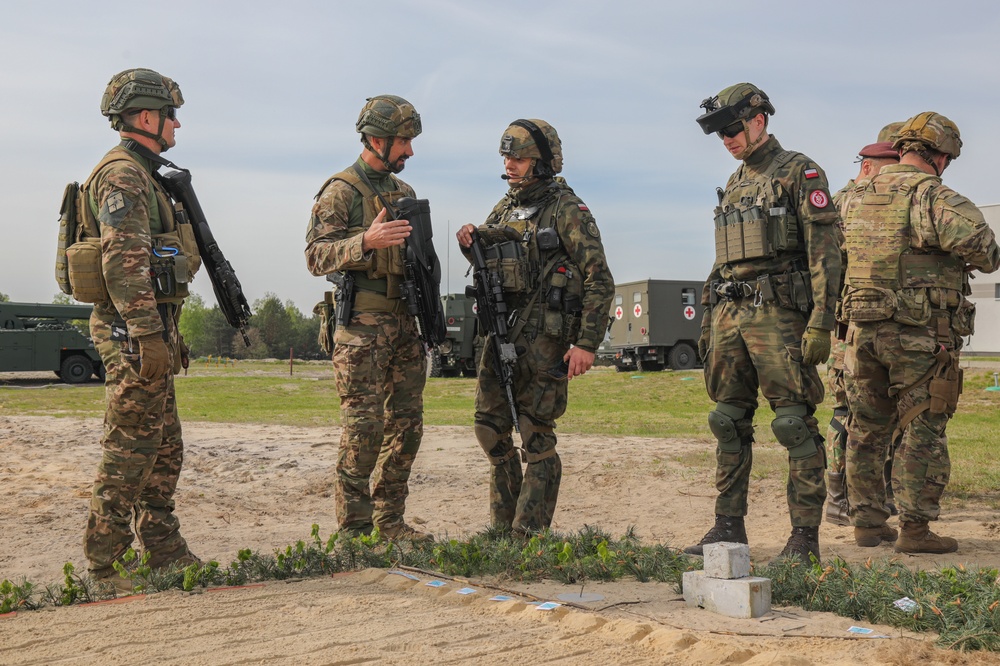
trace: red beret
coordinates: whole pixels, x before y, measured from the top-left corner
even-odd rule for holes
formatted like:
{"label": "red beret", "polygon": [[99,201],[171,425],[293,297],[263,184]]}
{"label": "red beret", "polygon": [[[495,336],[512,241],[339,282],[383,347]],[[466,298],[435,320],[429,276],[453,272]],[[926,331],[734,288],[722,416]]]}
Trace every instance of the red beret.
{"label": "red beret", "polygon": [[899,160],[899,152],[893,148],[892,142],[884,141],[886,142],[877,142],[866,146],[859,151],[859,156],[863,158],[885,158]]}

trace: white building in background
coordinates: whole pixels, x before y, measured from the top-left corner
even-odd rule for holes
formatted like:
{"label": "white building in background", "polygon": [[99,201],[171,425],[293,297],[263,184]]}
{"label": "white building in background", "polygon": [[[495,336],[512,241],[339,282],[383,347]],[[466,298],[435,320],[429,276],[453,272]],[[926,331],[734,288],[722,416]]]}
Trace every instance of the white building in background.
{"label": "white building in background", "polygon": [[[976,306],[975,332],[961,352],[964,354],[981,354],[1000,355],[1000,271],[986,275],[975,270],[971,284],[972,291],[970,299]],[[979,207],[989,225],[1000,240],[1000,204],[992,204]]]}

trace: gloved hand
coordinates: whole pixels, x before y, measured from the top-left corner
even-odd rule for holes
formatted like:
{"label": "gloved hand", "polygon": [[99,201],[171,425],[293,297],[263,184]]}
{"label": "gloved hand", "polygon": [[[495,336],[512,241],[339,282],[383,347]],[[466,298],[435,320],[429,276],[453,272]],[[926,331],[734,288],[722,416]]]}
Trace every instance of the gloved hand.
{"label": "gloved hand", "polygon": [[157,332],[136,338],[139,344],[140,364],[139,374],[143,379],[156,380],[166,375],[170,369],[170,354],[167,345],[164,341],[161,333]]}
{"label": "gloved hand", "polygon": [[803,363],[810,365],[817,365],[825,362],[829,359],[831,351],[831,332],[827,330],[811,327],[807,327],[806,331],[802,339],[802,347]]}
{"label": "gloved hand", "polygon": [[706,360],[711,338],[711,309],[707,307],[702,320],[701,334],[697,343],[699,356],[703,363]]}

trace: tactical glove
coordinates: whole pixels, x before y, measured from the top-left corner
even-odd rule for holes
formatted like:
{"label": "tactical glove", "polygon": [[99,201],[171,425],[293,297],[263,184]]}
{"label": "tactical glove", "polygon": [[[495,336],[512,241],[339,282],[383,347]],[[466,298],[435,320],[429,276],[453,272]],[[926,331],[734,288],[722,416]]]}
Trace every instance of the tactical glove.
{"label": "tactical glove", "polygon": [[149,380],[158,380],[167,374],[170,369],[170,352],[160,332],[137,337],[140,349],[140,369],[139,374],[141,378]]}
{"label": "tactical glove", "polygon": [[802,339],[802,349],[803,363],[810,365],[816,365],[828,361],[831,351],[831,333],[827,330],[811,327],[807,327],[805,334]]}

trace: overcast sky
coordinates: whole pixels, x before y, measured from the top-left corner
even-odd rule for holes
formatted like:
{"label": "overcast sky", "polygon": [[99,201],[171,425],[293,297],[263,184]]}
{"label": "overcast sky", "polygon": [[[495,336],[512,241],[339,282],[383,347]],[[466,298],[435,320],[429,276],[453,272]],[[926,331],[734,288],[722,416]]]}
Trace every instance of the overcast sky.
{"label": "overcast sky", "polygon": [[[988,1],[762,2],[573,1],[375,0],[107,3],[0,1],[4,17],[0,27],[0,184],[4,233],[0,248],[0,289],[14,300],[48,302],[58,290],[53,276],[58,210],[64,183],[83,179],[117,139],[98,107],[110,76],[128,67],[149,67],[177,80],[185,97],[177,146],[165,156],[191,170],[202,205],[251,302],[271,291],[308,314],[327,284],[306,271],[302,249],[313,197],[326,178],[354,161],[361,149],[353,126],[366,97],[382,93],[402,95],[421,112],[424,130],[402,175],[432,206],[437,251],[449,272],[442,292],[463,290],[465,264],[455,249],[454,232],[461,223],[481,223],[505,190],[498,145],[507,123],[519,117],[544,118],[556,127],[563,141],[566,179],[597,216],[616,283],[647,278],[704,279],[713,260],[712,215],[716,192],[736,166],[717,138],[704,136],[695,122],[701,100],[736,82],[750,80],[768,93],[777,111],[769,127],[786,148],[804,152],[825,168],[834,191],[856,174],[855,155],[885,124],[931,109],[957,122],[966,145],[945,176],[945,181],[980,205],[1000,202],[995,159],[1000,131],[1000,4]],[[193,289],[214,303],[208,277],[199,273]]]}

